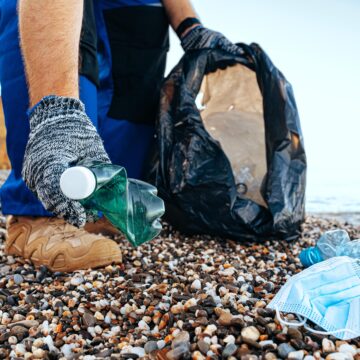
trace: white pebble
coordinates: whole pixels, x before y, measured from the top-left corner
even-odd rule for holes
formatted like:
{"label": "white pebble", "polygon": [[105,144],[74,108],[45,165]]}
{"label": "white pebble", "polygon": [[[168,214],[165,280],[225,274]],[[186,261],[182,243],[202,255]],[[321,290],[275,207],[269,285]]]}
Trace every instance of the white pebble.
{"label": "white pebble", "polygon": [[49,350],[52,351],[56,352],[58,351],[56,347],[54,346],[52,337],[49,335],[43,338],[44,343],[48,346]]}
{"label": "white pebble", "polygon": [[138,324],[138,328],[142,330],[149,331],[150,329],[149,325],[143,320],[140,320]]}
{"label": "white pebble", "polygon": [[17,343],[17,338],[14,336],[10,336],[8,339],[9,344],[14,345]]}
{"label": "white pebble", "polygon": [[322,348],[323,352],[327,353],[331,353],[336,351],[335,344],[330,340],[326,338],[325,337],[322,341]]}
{"label": "white pebble", "polygon": [[[260,336],[260,332],[259,331],[256,327],[252,326],[242,328],[241,335],[244,339],[252,340],[250,341],[256,341],[258,340]],[[245,321],[245,318],[244,319]]]}
{"label": "white pebble", "polygon": [[164,348],[166,344],[164,340],[159,340],[158,342],[157,340],[157,345],[158,349],[160,349]]}
{"label": "white pebble", "polygon": [[70,358],[73,354],[72,349],[76,347],[77,346],[73,343],[69,344],[65,344],[61,347],[61,351],[65,357],[66,358]]}
{"label": "white pebble", "polygon": [[326,360],[353,360],[353,356],[351,354],[347,353],[337,352],[339,353],[334,352],[336,353],[332,353],[326,356]]}
{"label": "white pebble", "polygon": [[84,282],[84,278],[80,275],[75,275],[75,276],[71,278],[70,283],[70,284],[74,286],[78,286]]}
{"label": "white pebble", "polygon": [[42,347],[44,344],[44,342],[42,338],[38,338],[36,339],[35,339],[32,345],[33,347],[38,348]]}
{"label": "white pebble", "polygon": [[206,334],[210,336],[214,335],[213,334],[217,329],[216,325],[212,324],[211,324],[207,326],[204,331],[204,334]]}
{"label": "white pebble", "polygon": [[339,352],[344,353],[350,353],[352,355],[356,355],[356,351],[357,352],[355,348],[349,344],[345,344],[345,342],[343,345],[342,343],[338,349]]}
{"label": "white pebble", "polygon": [[223,341],[228,344],[235,344],[235,337],[233,335],[229,335],[225,337]]}
{"label": "white pebble", "polygon": [[16,356],[23,356],[26,352],[26,350],[25,345],[20,343],[21,344],[17,344],[15,348],[15,352]]}
{"label": "white pebble", "polygon": [[95,328],[93,327],[89,327],[88,326],[87,331],[92,337],[96,337],[96,335]]}
{"label": "white pebble", "polygon": [[168,311],[170,307],[170,304],[168,303],[160,302],[159,304],[158,302],[157,308],[159,308],[161,310]]}
{"label": "white pebble", "polygon": [[223,270],[218,271],[219,275],[227,276],[231,276],[234,275],[235,271],[236,271],[235,268],[231,267],[227,268]]}
{"label": "white pebble", "polygon": [[195,279],[192,283],[191,285],[191,289],[194,290],[200,290],[201,288],[201,281],[199,279]]}
{"label": "white pebble", "polygon": [[131,353],[133,348],[131,345],[125,345],[121,350],[120,354],[121,353],[122,354],[127,353]]}
{"label": "white pebble", "polygon": [[102,334],[103,330],[99,325],[96,325],[94,329],[96,334],[98,334],[98,335]]}
{"label": "white pebble", "polygon": [[197,300],[195,298],[191,298],[185,302],[184,307],[185,310],[189,309],[189,308],[197,305]]}
{"label": "white pebble", "polygon": [[94,316],[97,320],[102,321],[104,320],[104,318],[103,314],[97,311],[96,311],[94,315]]}
{"label": "white pebble", "polygon": [[111,332],[112,336],[115,336],[119,334],[121,330],[120,326],[115,326],[111,328]]}
{"label": "white pebble", "polygon": [[141,358],[145,356],[145,352],[144,348],[140,347],[133,347],[133,350],[132,348],[131,353],[135,354],[139,356],[139,358]]}
{"label": "white pebble", "polygon": [[288,359],[293,360],[303,360],[304,355],[304,351],[302,350],[298,350],[300,351],[294,351],[289,353],[288,355]]}
{"label": "white pebble", "polygon": [[49,327],[49,323],[46,319],[41,325],[41,331],[44,336],[50,335],[49,334],[50,329]]}
{"label": "white pebble", "polygon": [[270,345],[273,345],[275,349],[276,347],[277,349],[277,345],[272,341],[274,340],[263,340],[265,341],[260,341],[259,344],[262,348],[263,347]]}
{"label": "white pebble", "polygon": [[45,356],[45,351],[43,349],[39,348],[37,349],[33,352],[33,355],[36,360],[37,359],[43,359]]}
{"label": "white pebble", "polygon": [[180,329],[182,329],[184,322],[182,320],[178,320],[176,323],[177,327]]}

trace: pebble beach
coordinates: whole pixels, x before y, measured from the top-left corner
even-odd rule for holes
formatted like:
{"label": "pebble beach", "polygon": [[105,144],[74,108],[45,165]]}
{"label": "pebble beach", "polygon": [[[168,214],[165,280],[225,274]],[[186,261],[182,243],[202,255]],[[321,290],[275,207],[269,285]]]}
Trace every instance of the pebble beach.
{"label": "pebble beach", "polygon": [[[123,252],[123,263],[100,269],[79,271],[72,273],[50,273],[45,266],[36,270],[30,263],[4,254],[5,235],[5,217],[0,215],[0,359],[139,359],[174,360],[180,359],[209,360],[213,359],[268,360],[284,359],[295,360],[360,360],[360,338],[349,341],[340,341],[331,336],[317,335],[300,328],[282,326],[277,319],[275,312],[265,307],[289,277],[303,270],[298,256],[302,249],[312,245],[324,231],[339,228],[347,230],[351,238],[360,238],[360,226],[313,216],[308,217],[303,225],[301,238],[294,242],[276,241],[259,243],[242,243],[204,235],[186,237],[167,224],[158,238],[135,249],[122,237],[115,238]],[[291,314],[284,314],[286,321],[297,321],[296,317]],[[0,171],[0,185],[5,179],[8,172]]]}
{"label": "pebble beach", "polygon": [[[165,360],[186,359],[272,360],[279,359],[306,360],[360,360],[360,338],[349,341],[340,341],[331,336],[315,335],[302,328],[282,326],[276,318],[274,311],[265,308],[287,279],[303,269],[298,259],[299,252],[304,248],[313,244],[323,231],[340,227],[346,229],[352,238],[360,237],[360,229],[350,225],[313,217],[306,218],[300,241],[289,243],[282,241],[265,242],[261,244],[242,243],[205,236],[186,237],[165,224],[160,237],[135,249],[123,238],[116,239],[123,252],[123,264],[95,270],[78,271],[73,273],[49,273],[45,267],[36,270],[30,263],[23,263],[20,259],[4,255],[5,217],[0,218],[0,358],[25,359],[153,359]],[[296,320],[295,316],[289,314],[284,317],[289,321]]]}

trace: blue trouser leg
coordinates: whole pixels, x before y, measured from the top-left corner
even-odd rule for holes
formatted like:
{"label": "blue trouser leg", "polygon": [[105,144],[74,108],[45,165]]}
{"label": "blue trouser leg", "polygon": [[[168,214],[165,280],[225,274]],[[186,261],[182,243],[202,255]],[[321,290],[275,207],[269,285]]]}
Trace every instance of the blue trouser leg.
{"label": "blue trouser leg", "polygon": [[[29,102],[23,64],[20,51],[18,37],[18,21],[16,9],[17,0],[0,0],[0,80],[7,135],[6,140],[8,153],[12,169],[9,177],[0,190],[0,196],[2,207],[2,212],[6,214],[40,216],[50,216],[51,214],[45,210],[39,200],[29,191],[21,177],[21,172],[24,153],[29,133],[29,124],[26,112],[27,112]],[[97,121],[96,88],[90,81],[83,77],[80,78],[80,90],[81,98],[84,102],[89,116],[96,125]]]}

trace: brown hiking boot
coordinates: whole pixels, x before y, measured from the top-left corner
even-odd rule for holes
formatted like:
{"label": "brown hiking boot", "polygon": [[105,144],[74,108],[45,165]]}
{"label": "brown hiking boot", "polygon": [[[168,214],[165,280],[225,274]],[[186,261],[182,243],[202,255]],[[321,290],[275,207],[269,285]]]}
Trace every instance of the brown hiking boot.
{"label": "brown hiking boot", "polygon": [[87,232],[95,234],[101,234],[107,236],[115,236],[121,234],[121,232],[112,225],[109,220],[105,218],[105,215],[94,223],[86,223],[86,224],[84,228]]}
{"label": "brown hiking boot", "polygon": [[83,229],[79,229],[58,218],[44,217],[9,216],[7,220],[7,229],[8,233],[6,241],[5,252],[10,255],[20,256],[31,261],[36,266],[45,265],[52,271],[70,272],[76,270],[100,267],[108,265],[112,263],[120,263],[122,260],[121,252],[117,244],[113,241],[104,237],[88,233]]}

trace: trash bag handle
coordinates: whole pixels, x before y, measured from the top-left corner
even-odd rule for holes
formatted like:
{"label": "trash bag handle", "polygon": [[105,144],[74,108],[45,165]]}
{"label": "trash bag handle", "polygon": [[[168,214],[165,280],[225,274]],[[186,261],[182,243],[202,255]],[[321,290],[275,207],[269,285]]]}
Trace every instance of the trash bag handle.
{"label": "trash bag handle", "polygon": [[[242,64],[255,72],[256,57],[254,55],[254,51],[250,46],[243,43],[238,43],[237,45],[243,50],[243,54],[235,54],[219,49],[212,49],[190,50],[185,58],[184,65],[184,72],[188,74],[185,80],[187,87],[193,94],[194,98],[196,97],[200,89],[203,77],[207,74],[215,71],[219,69],[224,69],[229,66],[232,66],[236,64]],[[195,57],[197,64],[197,66],[192,65]],[[199,76],[200,72],[203,76]]]}

